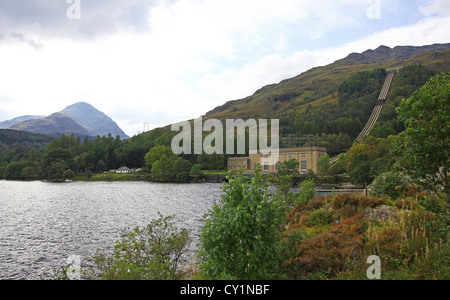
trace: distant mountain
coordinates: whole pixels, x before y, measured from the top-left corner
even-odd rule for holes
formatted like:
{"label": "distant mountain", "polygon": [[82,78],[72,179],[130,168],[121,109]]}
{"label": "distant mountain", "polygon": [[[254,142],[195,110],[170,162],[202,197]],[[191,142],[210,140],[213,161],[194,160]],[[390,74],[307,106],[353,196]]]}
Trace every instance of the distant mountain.
{"label": "distant mountain", "polygon": [[115,122],[109,117],[89,104],[84,102],[80,102],[69,106],[63,110],[47,117],[43,116],[21,116],[8,121],[0,122],[0,129],[9,129],[34,133],[44,134],[55,137],[63,135],[73,135],[82,137],[87,136],[92,138],[98,136],[106,136],[110,134],[113,136],[120,136],[122,140],[129,138]]}
{"label": "distant mountain", "polygon": [[102,112],[98,110],[91,105],[85,102],[80,102],[67,107],[59,113],[65,116],[70,118],[82,126],[88,131],[90,136],[106,136],[110,133],[114,137],[118,135],[123,139],[127,139],[129,138],[122,130],[112,119]]}
{"label": "distant mountain", "polygon": [[40,119],[30,120],[14,124],[9,129],[28,132],[33,133],[38,133],[56,137],[64,134],[69,135],[74,134],[81,137],[87,136],[91,136],[91,132],[90,132],[70,118],[60,113],[55,113],[47,117]]}
{"label": "distant mountain", "polygon": [[433,51],[446,50],[450,48],[450,44],[436,44],[430,45],[417,47],[411,46],[399,46],[391,49],[390,47],[385,46],[381,46],[374,50],[368,50],[362,53],[353,53],[344,59],[338,62],[342,62],[358,64],[378,64],[382,63],[384,64],[394,62],[398,63],[409,60],[413,57],[426,52]]}
{"label": "distant mountain", "polygon": [[0,123],[0,129],[6,129],[12,126],[17,123],[19,123],[25,121],[38,119],[45,118],[45,116],[40,116],[27,115],[23,116],[17,117],[16,118],[9,120],[1,122]]}

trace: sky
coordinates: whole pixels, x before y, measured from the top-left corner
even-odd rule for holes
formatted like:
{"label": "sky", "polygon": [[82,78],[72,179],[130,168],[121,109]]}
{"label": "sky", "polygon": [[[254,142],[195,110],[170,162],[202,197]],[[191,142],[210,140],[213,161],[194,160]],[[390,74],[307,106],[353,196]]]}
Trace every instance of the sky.
{"label": "sky", "polygon": [[358,53],[384,45],[390,47],[410,45],[417,46],[450,42],[450,0],[444,0],[165,0],[0,0],[0,122],[22,115],[49,115],[77,102],[87,102],[108,115],[131,137],[143,131],[199,117],[230,100],[245,98],[264,86],[294,77],[314,67],[327,65],[354,52]]}

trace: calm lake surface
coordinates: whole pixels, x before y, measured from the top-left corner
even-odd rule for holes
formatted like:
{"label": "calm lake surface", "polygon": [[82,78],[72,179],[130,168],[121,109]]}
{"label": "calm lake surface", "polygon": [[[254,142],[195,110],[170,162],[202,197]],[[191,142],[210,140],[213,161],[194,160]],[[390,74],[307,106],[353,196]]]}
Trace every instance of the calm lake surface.
{"label": "calm lake surface", "polygon": [[122,228],[147,226],[160,213],[165,216],[176,215],[175,221],[178,226],[190,229],[194,238],[200,232],[203,216],[221,194],[221,184],[163,184],[144,182],[78,182],[66,183],[30,182],[0,181],[0,279],[19,279],[30,280],[50,277],[56,269],[67,264],[67,259],[74,255],[89,258],[98,249],[112,250]]}

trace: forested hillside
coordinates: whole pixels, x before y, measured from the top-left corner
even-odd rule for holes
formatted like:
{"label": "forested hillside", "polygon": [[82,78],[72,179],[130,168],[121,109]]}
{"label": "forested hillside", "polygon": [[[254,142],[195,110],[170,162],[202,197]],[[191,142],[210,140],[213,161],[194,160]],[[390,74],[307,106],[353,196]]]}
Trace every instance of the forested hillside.
{"label": "forested hillside", "polygon": [[[231,119],[280,119],[281,148],[292,147],[313,146],[326,147],[329,156],[333,157],[341,153],[356,153],[350,151],[356,138],[368,121],[386,77],[386,67],[404,66],[394,78],[386,103],[368,141],[363,141],[370,150],[377,145],[390,145],[389,136],[396,135],[404,130],[403,122],[398,120],[396,109],[401,101],[408,98],[428,81],[433,75],[450,70],[450,44],[419,47],[397,47],[393,49],[382,47],[359,54],[351,54],[346,58],[329,65],[312,69],[293,78],[262,88],[247,98],[228,102],[203,116],[203,121],[213,117],[220,120]],[[123,166],[135,169],[145,167],[150,173],[152,164],[146,163],[145,156],[156,146],[170,147],[172,139],[177,133],[170,131],[170,125],[124,140],[110,135],[93,139],[64,136],[52,141],[44,150],[45,144],[51,141],[34,134],[34,139],[31,143],[19,133],[11,135],[11,131],[3,131],[0,141],[1,156],[0,161],[0,177],[7,177],[6,171],[9,165],[23,160],[37,162],[26,166],[36,168],[35,172],[26,172],[20,176],[16,175],[8,178],[28,179],[37,178],[62,178],[65,171],[69,170],[75,174],[98,173]],[[381,159],[371,167],[375,171],[367,178],[361,178],[364,168],[346,165],[354,159],[348,155],[328,171],[333,174],[346,172],[353,175],[354,182],[360,183],[372,179],[392,164],[390,157],[383,156],[390,151],[373,154],[364,153],[364,160]],[[205,170],[226,169],[227,155],[182,155],[181,158],[192,166],[199,165]],[[14,136],[21,145],[21,151],[11,150],[9,142]],[[171,170],[170,174],[175,174],[177,170]],[[174,166],[175,158],[169,165]],[[187,164],[183,163],[183,168],[187,169]],[[32,155],[28,153],[34,148]],[[10,136],[4,134],[9,132]]]}

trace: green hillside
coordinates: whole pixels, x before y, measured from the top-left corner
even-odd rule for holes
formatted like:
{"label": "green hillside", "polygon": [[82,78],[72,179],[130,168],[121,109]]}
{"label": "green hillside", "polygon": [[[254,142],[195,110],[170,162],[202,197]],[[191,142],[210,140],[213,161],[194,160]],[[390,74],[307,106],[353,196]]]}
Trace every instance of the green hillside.
{"label": "green hillside", "polygon": [[[358,54],[354,53],[329,65],[311,69],[293,78],[261,88],[252,95],[242,99],[230,101],[205,114],[204,120],[214,118],[224,121],[226,119],[280,119],[281,147],[296,147],[313,145],[326,147],[331,156],[347,150],[364,127],[370,116],[386,76],[386,68],[401,66],[405,67],[395,76],[386,104],[376,125],[371,134],[377,137],[384,137],[401,132],[403,127],[396,117],[395,108],[402,99],[408,97],[425,83],[433,75],[450,69],[450,43],[418,47],[396,47],[392,49],[384,46]],[[170,146],[171,139],[174,135],[168,126],[140,135],[128,141],[132,144],[137,143],[150,147],[159,144]]]}
{"label": "green hillside", "polygon": [[37,160],[46,147],[53,139],[52,137],[41,134],[37,134],[7,129],[0,129],[0,178],[2,178],[6,168],[11,162],[25,161],[32,160]]}
{"label": "green hillside", "polygon": [[[293,78],[285,80],[279,83],[263,87],[254,94],[246,98],[229,102],[207,113],[205,117],[222,119],[231,118],[279,118],[284,126],[284,133],[302,134],[319,133],[309,130],[298,132],[295,127],[286,129],[287,125],[297,119],[314,119],[309,116],[310,112],[324,110],[331,113],[338,113],[343,116],[352,116],[351,107],[342,107],[339,102],[340,96],[340,89],[345,81],[361,72],[372,72],[376,69],[400,66],[422,65],[436,73],[442,71],[450,70],[450,44],[421,47],[397,47],[393,49],[382,46],[373,51],[369,50],[361,54],[351,54],[346,58],[326,66],[314,68]],[[367,85],[367,90],[358,90],[360,98],[379,93],[384,79],[385,74],[358,75],[367,78],[359,78]],[[362,109],[368,114],[372,111],[372,103],[368,102],[368,107]],[[326,114],[326,118],[337,118]]]}

